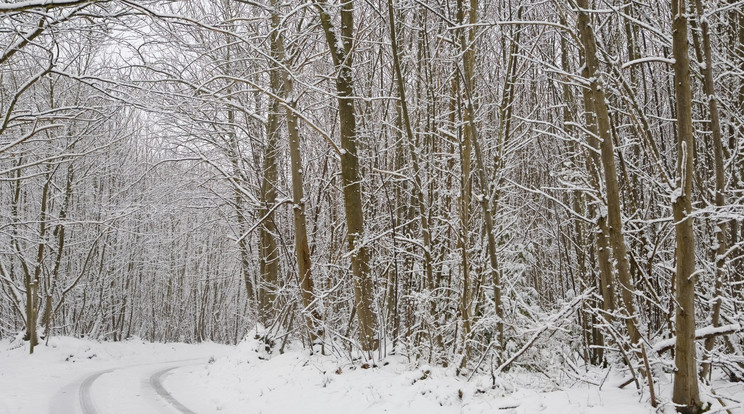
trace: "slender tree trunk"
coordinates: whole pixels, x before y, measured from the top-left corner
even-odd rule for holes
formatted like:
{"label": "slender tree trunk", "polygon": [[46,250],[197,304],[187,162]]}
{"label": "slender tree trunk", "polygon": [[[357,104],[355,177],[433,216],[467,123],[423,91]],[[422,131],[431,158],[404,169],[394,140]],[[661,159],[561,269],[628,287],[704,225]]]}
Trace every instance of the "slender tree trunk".
{"label": "slender tree trunk", "polygon": [[[399,97],[399,112],[405,134],[408,151],[413,169],[413,196],[418,212],[423,244],[423,250],[425,285],[429,292],[433,292],[439,285],[434,275],[433,256],[433,247],[429,217],[429,212],[427,206],[418,152],[416,148],[416,142],[411,121],[406,94],[405,83],[402,72],[400,60],[400,50],[398,44],[394,0],[388,0],[388,15],[390,26],[391,46],[396,85]],[[438,348],[443,348],[443,338],[435,317],[433,329],[434,338],[431,338]],[[436,315],[437,304],[433,299],[430,308],[433,315]]]}
{"label": "slender tree trunk", "polygon": [[409,113],[404,81],[401,68],[399,55],[400,51],[398,46],[396,25],[393,0],[388,0],[388,16],[390,24],[391,47],[393,56],[393,62],[396,84],[400,101],[401,115],[406,136],[413,169],[414,193],[415,200],[418,208],[424,249],[424,267],[425,271],[427,288],[432,291],[435,283],[433,274],[431,236],[427,210],[423,189],[423,183],[421,177],[420,164],[418,158],[418,154],[415,147],[415,139]]}
{"label": "slender tree trunk", "polygon": [[636,310],[634,299],[634,289],[631,278],[629,261],[623,232],[618,179],[615,163],[614,145],[612,136],[610,116],[601,81],[595,38],[589,17],[585,10],[591,10],[587,0],[577,0],[578,12],[578,18],[577,22],[580,38],[584,48],[584,54],[586,74],[590,82],[588,93],[595,113],[600,141],[601,159],[604,171],[604,179],[607,201],[607,221],[609,238],[621,291],[624,308],[627,313],[626,326],[633,346],[637,345],[641,338],[637,325]]}
{"label": "slender tree trunk", "polygon": [[[292,99],[293,89],[293,82],[286,70],[276,68],[279,72],[279,81],[281,88],[277,93],[284,99],[289,99],[286,109],[286,118],[288,131],[293,203],[293,218],[295,233],[295,252],[298,269],[300,291],[303,303],[305,319],[312,341],[316,340],[322,336],[322,328],[316,323],[320,321],[320,316],[313,305],[315,299],[313,278],[311,269],[312,265],[307,234],[306,215],[303,184],[303,171],[298,120],[294,111],[295,103]],[[273,64],[285,64],[285,47],[280,25],[280,17],[277,11],[280,3],[276,0],[272,0],[271,4],[274,9],[271,19],[272,23],[271,43],[272,57],[277,61]]]}
{"label": "slender tree trunk", "polygon": [[[280,103],[275,99],[270,99],[269,104],[269,110],[266,134],[266,145],[264,150],[263,169],[263,180],[261,186],[259,216],[263,221],[260,228],[260,266],[261,280],[259,284],[259,319],[265,326],[269,326],[273,319],[279,268],[279,255],[273,209],[277,195],[278,169],[277,160],[279,153],[280,123]],[[281,80],[277,69],[270,72],[271,89],[278,92],[281,88]]]}
{"label": "slender tree trunk", "polygon": [[19,158],[16,165],[16,175],[13,184],[13,196],[11,204],[12,234],[11,243],[15,252],[20,259],[20,263],[23,271],[25,292],[25,306],[23,316],[25,319],[26,331],[24,336],[24,340],[31,341],[33,352],[33,346],[38,342],[35,338],[35,330],[30,327],[33,317],[33,306],[35,293],[32,288],[33,281],[31,272],[26,262],[23,258],[20,242],[20,236],[18,231],[19,215],[19,205],[21,202],[21,184],[22,170],[20,167],[23,163],[22,157]]}
{"label": "slender tree trunk", "polygon": [[[471,266],[469,257],[471,224],[470,206],[472,197],[472,150],[473,134],[470,113],[464,103],[463,90],[467,90],[466,80],[467,74],[455,74],[453,81],[453,96],[458,98],[454,101],[459,117],[463,123],[463,127],[458,127],[458,137],[460,165],[460,200],[458,208],[460,221],[459,236],[459,245],[461,253],[462,271],[462,291],[460,295],[460,318],[462,322],[462,328],[461,332],[462,342],[460,367],[464,367],[469,357],[469,345],[472,320],[471,310],[472,294]],[[468,45],[466,33],[464,28],[458,28],[458,38],[463,61],[463,70],[471,66],[473,54]],[[464,27],[466,23],[463,0],[457,0],[457,21]]]}
{"label": "slender tree trunk", "polygon": [[44,309],[42,316],[42,323],[47,338],[49,337],[53,315],[53,298],[57,283],[61,263],[64,255],[66,238],[66,227],[64,223],[67,217],[67,213],[70,207],[70,203],[72,196],[72,188],[74,173],[72,162],[68,167],[65,188],[65,194],[62,206],[58,216],[60,222],[56,227],[53,234],[57,236],[57,250],[54,265],[51,274],[51,281],[46,293]]}
{"label": "slender tree trunk", "polygon": [[[499,124],[496,153],[496,159],[494,163],[496,170],[496,174],[505,167],[504,153],[511,138],[511,125],[515,94],[515,86],[517,79],[518,66],[519,44],[522,30],[518,27],[516,33],[512,33],[512,40],[510,44],[505,83],[502,94],[501,102],[499,106]],[[521,20],[522,17],[523,7],[519,6],[516,16],[516,20]],[[500,193],[498,186],[496,186],[492,199],[497,200]]]}
{"label": "slender tree trunk", "polygon": [[352,272],[354,283],[356,313],[359,324],[359,332],[362,349],[368,352],[377,349],[379,345],[377,337],[377,317],[373,308],[374,287],[372,274],[369,264],[370,259],[368,247],[364,243],[364,221],[357,147],[357,133],[355,109],[353,94],[352,61],[352,45],[354,30],[354,0],[344,0],[340,8],[340,36],[338,36],[326,9],[327,5],[325,0],[314,0],[320,15],[321,23],[332,59],[337,72],[336,85],[340,126],[340,135],[342,151],[341,158],[341,170],[347,231],[348,248],[351,252]]}
{"label": "slender tree trunk", "polygon": [[[609,250],[603,229],[606,225],[597,228],[597,244],[602,250],[599,261],[600,275],[599,280],[589,280],[586,285],[599,284],[602,297],[602,308],[609,313],[614,309],[614,290],[612,284],[611,264],[609,260]],[[578,259],[579,271],[582,276],[589,273],[586,265],[589,244],[584,235],[584,224],[577,219],[575,223],[576,244],[576,254]],[[569,105],[574,99],[568,82],[562,82],[562,91],[564,104],[563,115],[564,128],[570,137],[576,133],[575,128],[570,125],[575,122]],[[587,338],[592,333],[591,350],[591,360],[595,365],[604,360],[604,338],[601,330],[593,327],[590,331],[587,326],[586,333]],[[584,158],[585,164],[594,188],[599,192],[600,176],[591,173],[600,171],[598,157],[592,157],[587,154]],[[566,37],[561,36],[561,63],[564,73],[571,73]],[[573,195],[573,209],[578,212],[585,208],[586,201],[580,191],[576,191]],[[588,130],[596,136],[596,124],[591,110],[584,110]],[[573,142],[572,148],[577,154],[581,154],[581,146]],[[585,321],[589,319],[589,305],[585,303],[584,316]],[[584,93],[584,104],[586,108],[591,104],[588,98]],[[596,319],[596,315],[591,315],[591,320]],[[560,23],[565,25],[565,20]],[[596,154],[593,150],[591,154]]]}
{"label": "slender tree trunk", "polygon": [[[227,137],[227,156],[230,163],[232,175],[231,181],[233,186],[233,199],[239,239],[237,243],[240,256],[240,268],[243,281],[246,290],[248,309],[257,309],[259,302],[259,288],[254,282],[251,272],[251,255],[247,237],[242,237],[247,230],[246,213],[243,191],[247,180],[242,170],[240,145],[235,130],[235,109],[231,105],[227,109],[227,126],[229,130]],[[225,59],[226,63],[225,71],[227,76],[234,76],[232,45],[228,44],[225,49],[226,53]],[[234,17],[228,0],[222,0],[223,5],[226,9],[225,17],[229,19]],[[227,96],[233,93],[232,87],[228,85]]]}
{"label": "slender tree trunk", "polygon": [[[736,226],[737,220],[732,220],[731,244],[740,246],[732,254],[739,257],[736,261],[734,273],[738,276],[740,282],[744,278],[744,244],[741,243],[744,238],[744,220],[741,220]],[[736,46],[734,55],[735,59],[739,64],[738,68],[740,73],[744,73],[744,14],[739,10],[732,10],[736,14],[734,18],[737,22]],[[737,104],[739,114],[744,113],[744,79],[739,79],[739,86]],[[738,179],[732,180],[735,183],[744,183],[744,157],[740,157],[738,168],[734,168],[734,175],[739,174]],[[744,123],[740,123],[738,131],[739,143],[744,135]],[[744,185],[737,185],[738,190],[742,190]],[[732,139],[737,136],[737,133],[731,133]],[[732,3],[736,0],[728,0]]]}
{"label": "slender tree trunk", "polygon": [[33,354],[34,348],[38,343],[38,337],[37,332],[39,303],[38,292],[39,281],[42,271],[42,264],[46,244],[45,240],[47,227],[47,214],[49,190],[52,179],[51,167],[47,166],[47,170],[46,181],[42,190],[41,206],[39,224],[39,242],[33,276],[27,279],[26,288],[27,292],[27,335],[30,342],[30,353]]}
{"label": "slender tree trunk", "polygon": [[677,338],[675,346],[675,359],[676,373],[674,379],[673,402],[678,405],[677,411],[687,414],[698,414],[702,409],[699,395],[695,343],[694,287],[696,283],[693,220],[691,216],[692,210],[692,185],[694,166],[693,154],[695,145],[692,121],[692,101],[687,19],[684,0],[672,1],[672,30],[674,65],[674,80],[676,100],[678,149],[677,176],[677,188],[673,196],[672,204],[676,235],[676,297],[675,325]]}
{"label": "slender tree trunk", "polygon": [[[714,202],[717,207],[721,208],[725,206],[725,179],[723,146],[718,107],[713,75],[712,51],[708,19],[703,17],[705,12],[702,0],[695,0],[695,5],[702,38],[702,55],[704,60],[702,70],[704,77],[703,87],[707,102],[710,120],[708,124],[710,135],[712,139],[715,181],[715,193]],[[721,297],[724,273],[725,260],[724,256],[727,250],[727,224],[725,220],[719,219],[716,234],[715,264],[716,268],[715,275],[711,321],[712,326],[716,327],[720,326],[720,316],[722,301]],[[706,359],[710,359],[710,353],[715,345],[716,336],[710,336],[704,341]],[[702,364],[701,378],[706,378],[710,372],[711,363],[707,361]]]}
{"label": "slender tree trunk", "polygon": [[[233,201],[238,232],[239,236],[244,234],[247,229],[245,217],[245,209],[242,191],[239,187],[243,181],[240,169],[238,143],[234,132],[231,131],[228,138],[230,147],[228,156],[231,164],[232,171],[234,178],[233,189],[234,197]],[[254,305],[258,303],[256,290],[252,279],[250,270],[251,266],[251,260],[247,237],[243,237],[238,240],[238,247],[240,254],[240,265],[241,273],[246,291],[249,305]],[[232,125],[234,122],[234,110],[228,110],[228,123]]]}
{"label": "slender tree trunk", "polygon": [[[602,307],[610,316],[616,308],[615,299],[615,286],[614,275],[612,267],[611,252],[609,241],[609,230],[607,224],[607,216],[600,213],[592,204],[589,209],[590,213],[597,216],[597,227],[595,232],[598,262],[600,291],[603,299]],[[589,133],[588,142],[591,149],[586,158],[586,165],[593,187],[601,194],[601,173],[600,144],[598,138],[598,130],[593,101],[585,89],[583,96],[585,119]],[[584,66],[584,76],[588,77],[586,73],[586,66]]]}
{"label": "slender tree trunk", "polygon": [[[480,145],[478,132],[475,120],[474,97],[474,79],[475,51],[474,47],[475,37],[475,25],[477,21],[478,0],[470,0],[469,7],[468,22],[470,26],[467,36],[463,31],[460,35],[460,49],[463,55],[463,85],[465,92],[465,141],[470,143],[474,152],[476,165],[475,172],[477,178],[479,193],[477,198],[483,214],[486,234],[489,274],[494,287],[493,297],[495,313],[498,320],[496,324],[497,350],[500,358],[503,350],[504,338],[503,313],[501,299],[501,285],[494,229],[493,211],[490,204],[488,175]],[[461,15],[459,20],[464,21],[462,0],[458,4],[458,14]]]}

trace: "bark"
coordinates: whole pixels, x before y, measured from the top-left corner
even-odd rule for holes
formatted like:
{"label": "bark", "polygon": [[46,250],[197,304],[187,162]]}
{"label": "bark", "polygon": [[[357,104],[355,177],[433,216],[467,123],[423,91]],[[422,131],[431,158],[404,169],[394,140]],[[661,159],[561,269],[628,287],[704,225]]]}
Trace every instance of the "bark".
{"label": "bark", "polygon": [[[433,250],[430,223],[418,153],[416,147],[416,138],[414,134],[407,100],[404,80],[400,60],[400,50],[398,44],[394,0],[388,0],[388,15],[390,27],[391,47],[393,58],[393,66],[399,99],[399,112],[405,134],[408,151],[413,169],[413,197],[419,217],[419,222],[421,229],[421,236],[423,243],[423,253],[425,277],[425,287],[432,293],[438,286],[438,282],[435,278],[432,254]],[[435,321],[433,340],[439,349],[443,348],[443,338]],[[436,315],[436,302],[432,300],[431,309],[432,314]]]}
{"label": "bark", "polygon": [[67,213],[70,207],[70,203],[72,195],[72,187],[74,175],[73,165],[71,162],[68,166],[65,188],[65,194],[63,204],[58,216],[60,222],[55,228],[53,234],[57,236],[57,248],[55,260],[51,275],[51,281],[46,291],[44,310],[41,324],[45,327],[44,331],[48,339],[50,333],[50,328],[53,317],[53,296],[56,289],[61,264],[65,249],[66,236],[66,227],[64,223],[67,217]]}
{"label": "bark", "polygon": [[[230,161],[234,180],[233,186],[235,215],[239,234],[245,234],[247,228],[245,218],[243,194],[239,187],[242,180],[240,169],[238,145],[234,131],[229,133],[230,147],[228,157]],[[250,272],[251,262],[249,247],[247,241],[247,237],[241,237],[238,241],[238,246],[240,253],[240,260],[241,272],[245,288],[250,302],[257,303],[256,290]],[[228,123],[232,125],[234,122],[234,110],[228,110]]]}
{"label": "bark", "polygon": [[[737,284],[744,282],[744,222],[741,217],[730,220],[729,225],[729,245],[731,249],[729,253],[732,279]],[[730,48],[731,52],[727,57],[729,62],[735,62],[739,73],[744,73],[744,14],[740,8],[734,8],[729,12],[727,29],[729,33],[727,37],[732,44]],[[744,137],[744,124],[740,117],[744,112],[744,79],[739,77],[738,88],[734,90],[735,96],[733,100],[731,113],[738,114],[729,118],[737,121],[729,121],[728,136],[728,154],[742,154],[742,137]],[[744,187],[744,157],[739,156],[737,160],[732,160],[729,171],[731,191],[741,191]],[[741,289],[735,289],[732,293],[741,298]],[[728,0],[729,5],[735,4],[736,0]]]}
{"label": "bark", "polygon": [[[276,203],[277,193],[276,186],[278,182],[278,169],[277,160],[279,152],[280,124],[280,104],[277,99],[270,99],[266,135],[266,145],[264,149],[263,168],[263,180],[261,186],[259,216],[263,218],[259,236],[260,246],[260,268],[261,280],[259,284],[259,319],[266,327],[272,322],[274,311],[274,303],[276,296],[274,291],[277,287],[279,267],[279,253],[276,234],[277,230],[274,221],[274,212],[273,208]],[[270,74],[271,90],[279,90],[281,86],[278,70],[273,70]]]}
{"label": "bark", "polygon": [[[612,311],[614,307],[614,293],[611,282],[611,264],[609,260],[609,251],[604,233],[598,228],[600,232],[597,237],[597,244],[601,247],[600,262],[600,279],[588,281],[587,285],[599,285],[602,298],[602,306],[605,311]],[[584,237],[585,225],[577,219],[574,226],[575,238],[575,253],[577,257],[580,275],[588,275],[587,262],[588,245]],[[588,345],[586,351],[591,353],[591,363],[598,364],[604,360],[604,339],[601,330],[595,328],[585,330],[586,343],[589,345],[589,335],[592,334],[591,349]],[[572,112],[569,105],[574,99],[568,82],[562,82],[562,92],[564,104],[563,115],[564,127],[568,136],[573,136],[577,132],[571,125],[574,121]],[[566,38],[561,36],[561,68],[566,73],[571,73],[569,61],[568,48]],[[576,191],[572,197],[572,207],[577,213],[582,211],[586,202],[581,191]],[[596,126],[591,110],[584,110],[587,128],[596,136]],[[599,171],[599,162],[587,154],[584,158],[588,171]],[[598,193],[600,178],[597,174],[590,174],[591,184]],[[585,322],[590,315],[589,304],[585,302],[582,306]],[[579,155],[581,148],[576,142],[572,142],[571,149]],[[584,93],[584,106],[590,105],[588,98]],[[565,20],[561,19],[561,24],[566,25]],[[588,166],[590,162],[594,163],[592,167]],[[587,322],[583,325],[586,329]],[[597,215],[593,211],[591,215]]]}
{"label": "bark", "polygon": [[[233,198],[235,218],[239,235],[247,235],[246,210],[243,191],[247,180],[242,170],[241,159],[241,150],[235,130],[236,119],[235,114],[236,109],[232,106],[228,106],[227,111],[227,157],[230,163],[232,175],[230,180],[233,187]],[[237,243],[240,256],[240,271],[247,294],[249,307],[259,305],[259,290],[251,273],[251,254],[247,237],[239,237]],[[225,48],[226,57],[225,75],[234,76],[235,69],[233,63],[233,49],[229,43]],[[225,9],[225,18],[230,19],[234,18],[234,13],[230,8],[230,2],[223,0],[222,4]],[[227,95],[229,96],[234,92],[231,84],[227,89]]]}
{"label": "bark", "polygon": [[602,83],[594,32],[590,22],[589,15],[584,11],[590,9],[587,0],[578,0],[578,16],[577,25],[584,52],[586,76],[590,83],[587,93],[592,105],[597,123],[601,162],[604,170],[604,180],[607,204],[607,221],[609,241],[621,290],[621,296],[627,317],[625,321],[632,345],[637,345],[641,338],[637,325],[633,286],[630,273],[630,268],[623,230],[618,179],[615,163],[614,145],[612,137],[611,122]]}
{"label": "bark", "polygon": [[32,281],[32,276],[27,263],[23,258],[20,242],[20,236],[18,231],[19,215],[19,207],[22,192],[21,187],[22,168],[19,167],[24,163],[22,157],[19,157],[16,166],[15,179],[13,182],[13,196],[11,204],[12,234],[11,242],[14,252],[21,259],[20,262],[23,273],[25,293],[25,305],[23,315],[26,328],[26,332],[24,336],[24,340],[31,340],[32,334],[29,324],[31,320],[33,305],[34,296],[31,287]]}
{"label": "bark", "polygon": [[[590,214],[597,217],[597,226],[595,233],[599,275],[600,290],[602,297],[602,309],[608,313],[608,318],[612,319],[612,313],[616,308],[615,297],[616,299],[614,276],[609,239],[609,229],[607,223],[607,215],[599,212],[595,204],[591,204],[589,210]],[[600,154],[599,132],[595,112],[594,103],[588,90],[586,88],[582,96],[584,108],[585,120],[589,133],[587,139],[590,147],[586,159],[586,166],[592,186],[600,195],[602,191],[602,165]],[[589,78],[587,66],[583,65],[582,76]]]}
{"label": "bark", "polygon": [[701,404],[699,395],[695,343],[694,285],[696,281],[694,239],[692,212],[692,195],[694,136],[692,121],[692,100],[687,19],[685,15],[685,0],[672,1],[672,23],[673,55],[675,60],[674,69],[677,121],[676,131],[678,140],[677,185],[672,201],[673,214],[675,223],[676,259],[675,325],[677,337],[675,345],[675,358],[676,374],[674,378],[673,399],[679,412],[695,414],[701,411]]}
{"label": "bark", "polygon": [[431,291],[434,287],[435,283],[433,274],[431,233],[427,213],[427,208],[424,195],[418,156],[415,146],[415,139],[409,113],[404,81],[402,73],[399,55],[400,51],[398,46],[396,25],[393,0],[388,0],[388,16],[390,24],[391,47],[393,56],[393,64],[400,105],[400,110],[412,165],[413,169],[414,193],[415,202],[418,209],[424,249],[424,266],[426,277],[427,288]]}
{"label": "bark", "polygon": [[[714,203],[716,207],[723,208],[725,204],[725,179],[723,146],[718,107],[713,75],[712,51],[708,19],[702,17],[705,11],[702,0],[694,0],[702,39],[702,52],[704,66],[702,70],[704,76],[703,89],[707,99],[710,122],[707,124],[712,141],[715,179],[715,192]],[[720,316],[722,301],[721,295],[724,274],[725,256],[727,248],[727,221],[719,219],[716,232],[715,267],[715,274],[711,323],[714,328],[720,326]],[[712,336],[705,340],[704,344],[706,357],[710,358],[710,353],[715,345],[716,337]],[[710,371],[711,363],[706,361],[702,365],[701,378],[706,378]]]}
{"label": "bark", "polygon": [[33,276],[27,273],[26,283],[27,295],[26,317],[27,319],[27,336],[30,343],[30,354],[33,354],[34,348],[38,343],[38,336],[37,332],[39,300],[38,293],[39,280],[42,270],[42,263],[46,246],[47,214],[49,190],[52,179],[51,167],[48,166],[46,181],[42,190],[41,206],[39,224],[39,241]]}
{"label": "bark", "polygon": [[[518,66],[519,44],[522,30],[518,28],[516,32],[511,35],[513,39],[510,44],[508,61],[504,87],[499,108],[499,124],[495,165],[497,172],[505,167],[504,153],[511,137],[511,127],[513,108],[515,93],[515,86],[517,78]],[[523,7],[521,6],[517,9],[516,20],[522,20]],[[492,198],[496,200],[500,192],[497,187]]]}
{"label": "bark", "polygon": [[[466,364],[469,356],[469,344],[471,328],[471,316],[472,288],[470,262],[468,255],[470,243],[469,237],[471,230],[470,205],[472,197],[472,118],[467,108],[463,111],[463,98],[462,89],[468,90],[469,86],[467,82],[473,83],[466,74],[461,74],[453,79],[453,96],[457,97],[454,103],[463,122],[463,127],[458,129],[458,137],[460,165],[460,200],[458,208],[460,226],[458,235],[462,269],[462,290],[460,296],[459,310],[462,323],[462,343],[460,368]],[[460,51],[463,56],[463,71],[472,73],[472,54],[468,45],[465,29],[461,27],[458,34],[460,45]],[[466,23],[463,0],[457,0],[457,20],[463,27]]]}
{"label": "bark", "polygon": [[341,158],[341,168],[348,246],[351,256],[352,272],[354,283],[355,307],[359,325],[359,333],[362,350],[369,351],[377,349],[379,345],[377,337],[377,318],[373,308],[374,286],[369,262],[370,260],[368,247],[364,243],[364,220],[360,181],[359,162],[357,150],[357,133],[355,109],[353,94],[352,61],[352,45],[354,30],[354,0],[344,1],[340,8],[340,32],[338,37],[330,16],[325,9],[326,0],[316,0],[315,4],[319,12],[322,27],[337,74],[336,84],[342,153]]}
{"label": "bark", "polygon": [[[489,265],[488,272],[494,287],[493,297],[495,313],[498,320],[496,324],[497,351],[500,355],[503,350],[504,338],[503,315],[501,296],[501,287],[496,243],[494,231],[495,227],[493,217],[494,213],[491,208],[488,195],[489,179],[479,141],[480,137],[474,117],[475,113],[473,96],[475,76],[474,72],[475,54],[474,44],[475,40],[475,24],[477,20],[478,0],[470,0],[468,22],[469,26],[467,38],[463,31],[460,35],[460,47],[463,54],[463,70],[461,74],[465,91],[466,104],[465,119],[465,141],[471,144],[475,157],[475,173],[477,178],[479,193],[477,198],[482,211],[486,234]],[[462,13],[462,4],[458,1],[459,9],[458,13]],[[459,21],[465,21],[463,16]]]}
{"label": "bark", "polygon": [[[288,131],[293,203],[293,220],[295,232],[295,253],[298,269],[300,291],[304,308],[305,321],[312,341],[315,341],[322,336],[322,328],[316,323],[320,320],[320,316],[313,305],[315,299],[313,279],[311,270],[312,266],[307,234],[306,214],[303,184],[303,171],[298,120],[294,110],[295,104],[292,100],[293,88],[292,80],[285,69],[275,69],[280,71],[279,80],[281,89],[277,91],[279,96],[284,99],[291,99],[285,113]],[[285,64],[285,47],[280,25],[280,17],[276,10],[279,6],[278,0],[272,0],[271,4],[274,9],[271,19],[272,25],[271,43],[272,57],[276,60],[275,64]]]}

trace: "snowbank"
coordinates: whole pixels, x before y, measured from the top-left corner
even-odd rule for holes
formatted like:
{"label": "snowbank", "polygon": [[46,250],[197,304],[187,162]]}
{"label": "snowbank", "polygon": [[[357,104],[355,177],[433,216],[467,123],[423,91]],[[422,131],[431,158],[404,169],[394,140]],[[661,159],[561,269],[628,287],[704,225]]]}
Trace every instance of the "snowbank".
{"label": "snowbank", "polygon": [[413,365],[402,356],[393,356],[379,362],[376,367],[362,368],[362,364],[340,363],[333,357],[310,354],[305,350],[290,347],[286,353],[267,358],[259,341],[247,339],[228,355],[206,366],[179,369],[164,382],[174,396],[197,413],[219,413],[230,414],[257,413],[274,414],[307,412],[329,414],[368,413],[497,413],[604,414],[630,414],[656,412],[634,389],[617,389],[620,379],[611,377],[603,388],[566,378],[565,386],[558,386],[539,374],[503,374],[497,387],[492,387],[490,376],[474,377],[471,381],[455,376],[452,369]]}

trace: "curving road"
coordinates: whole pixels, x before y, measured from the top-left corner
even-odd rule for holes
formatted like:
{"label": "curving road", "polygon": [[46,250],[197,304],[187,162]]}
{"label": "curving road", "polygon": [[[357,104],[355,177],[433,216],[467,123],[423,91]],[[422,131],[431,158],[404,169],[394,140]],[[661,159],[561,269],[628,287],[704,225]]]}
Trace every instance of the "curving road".
{"label": "curving road", "polygon": [[190,365],[206,364],[205,359],[190,359],[123,366],[94,372],[63,387],[51,400],[49,410],[51,414],[106,414],[127,413],[150,414],[197,414],[172,396],[165,388],[162,382],[173,370]]}

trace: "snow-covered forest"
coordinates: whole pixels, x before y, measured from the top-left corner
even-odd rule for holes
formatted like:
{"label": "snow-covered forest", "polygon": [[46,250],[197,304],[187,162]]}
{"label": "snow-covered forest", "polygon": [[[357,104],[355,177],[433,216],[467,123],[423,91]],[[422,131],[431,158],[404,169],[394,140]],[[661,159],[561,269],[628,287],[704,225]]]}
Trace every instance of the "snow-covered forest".
{"label": "snow-covered forest", "polygon": [[458,378],[497,378],[508,373],[566,374],[578,378],[591,369],[612,369],[650,405],[665,404],[687,414],[715,405],[730,412],[743,401],[715,397],[715,379],[744,380],[744,63],[744,3],[739,0],[562,0],[534,1],[512,0],[30,0],[0,2],[0,339],[21,343],[30,354],[56,336],[115,342],[141,337],[144,341],[237,344],[248,335],[272,355],[293,347],[370,367],[391,356],[445,370]]}

